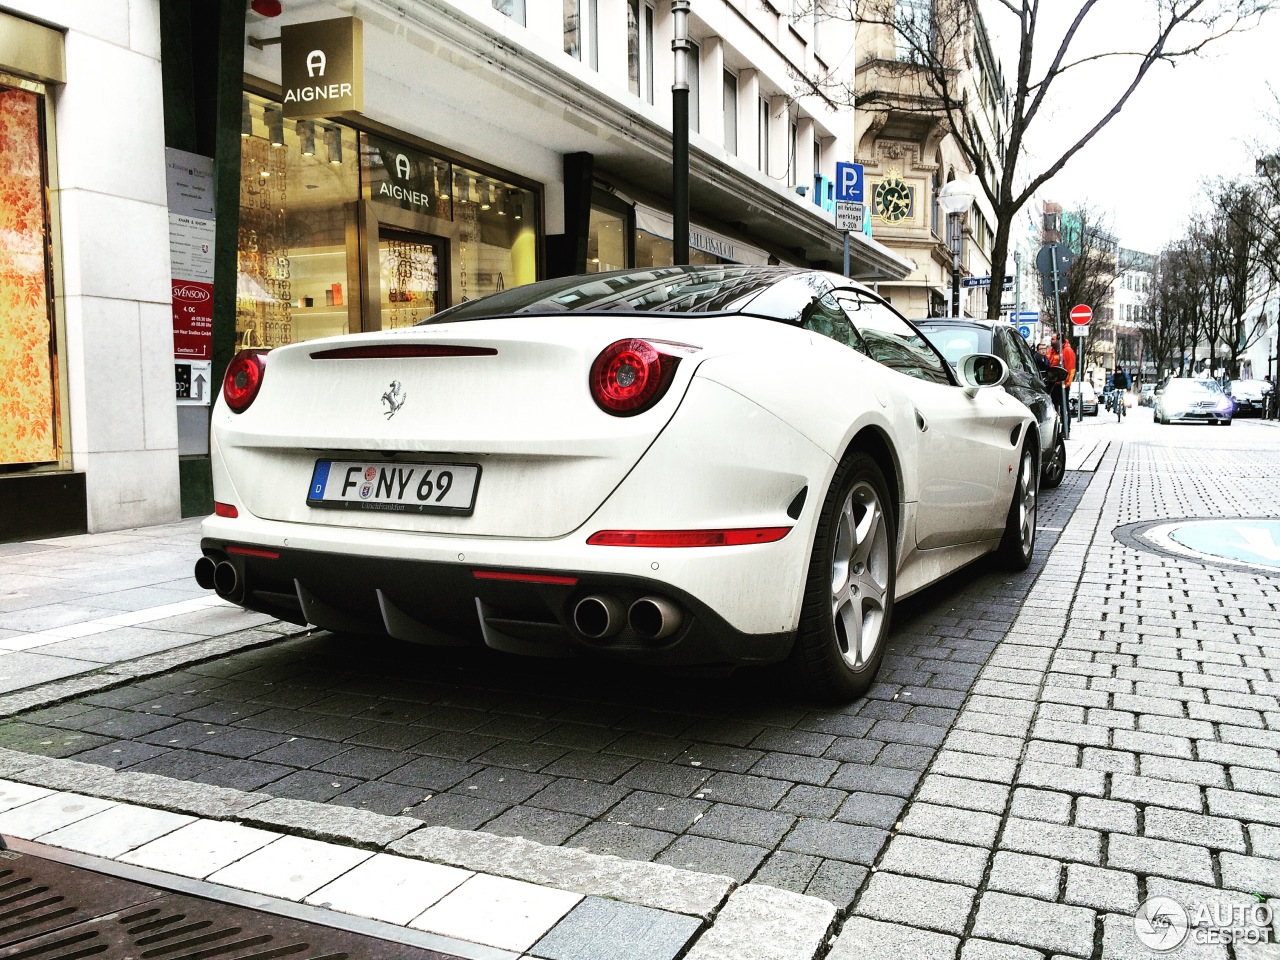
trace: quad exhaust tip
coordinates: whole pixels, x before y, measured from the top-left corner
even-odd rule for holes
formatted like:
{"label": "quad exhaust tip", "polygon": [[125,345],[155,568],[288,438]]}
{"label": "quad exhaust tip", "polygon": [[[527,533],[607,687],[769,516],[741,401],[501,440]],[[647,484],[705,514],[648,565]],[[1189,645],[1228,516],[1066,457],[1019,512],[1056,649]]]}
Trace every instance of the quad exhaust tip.
{"label": "quad exhaust tip", "polygon": [[215,572],[216,564],[210,557],[202,556],[195,562],[194,575],[197,583],[202,589],[209,590],[215,589]]}
{"label": "quad exhaust tip", "polygon": [[576,629],[585,636],[592,639],[605,639],[613,636],[620,632],[627,621],[626,613],[621,604],[613,598],[605,595],[592,594],[577,602],[573,610],[573,622]]}
{"label": "quad exhaust tip", "polygon": [[221,561],[216,564],[213,575],[213,586],[218,595],[223,598],[238,603],[242,596],[241,583],[239,575],[234,565],[227,561]]}
{"label": "quad exhaust tip", "polygon": [[683,616],[679,608],[664,598],[653,596],[647,596],[636,600],[631,606],[628,612],[628,621],[631,628],[637,635],[649,640],[662,640],[674,634],[682,624]]}

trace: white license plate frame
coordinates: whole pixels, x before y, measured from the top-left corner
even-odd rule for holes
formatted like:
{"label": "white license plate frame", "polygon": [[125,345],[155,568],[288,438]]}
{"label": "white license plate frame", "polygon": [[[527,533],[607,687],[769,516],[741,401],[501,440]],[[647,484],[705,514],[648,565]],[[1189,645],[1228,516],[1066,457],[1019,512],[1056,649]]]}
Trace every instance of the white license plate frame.
{"label": "white license plate frame", "polygon": [[[469,515],[473,514],[481,470],[480,464],[446,461],[372,461],[323,458],[316,460],[306,501],[309,506],[327,509],[369,510],[395,513]],[[441,493],[439,481],[442,476],[448,476],[447,488]]]}

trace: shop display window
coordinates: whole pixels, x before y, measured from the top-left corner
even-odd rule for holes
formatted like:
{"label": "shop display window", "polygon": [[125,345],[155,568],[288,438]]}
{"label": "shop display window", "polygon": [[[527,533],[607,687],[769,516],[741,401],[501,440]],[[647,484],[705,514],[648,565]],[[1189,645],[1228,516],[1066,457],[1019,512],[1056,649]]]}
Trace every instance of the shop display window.
{"label": "shop display window", "polygon": [[242,105],[241,201],[238,252],[236,348],[271,347],[359,330],[359,276],[348,253],[349,234],[354,234],[355,203],[359,195],[359,156],[356,131],[327,121],[285,119],[278,104],[247,94]]}
{"label": "shop display window", "polygon": [[52,248],[45,117],[46,105],[43,86],[0,74],[0,230],[5,242],[0,247],[0,383],[0,467],[52,463],[60,459],[59,367],[50,252]]}
{"label": "shop display window", "polygon": [[598,204],[592,204],[590,216],[586,272],[604,272],[628,267],[627,248],[628,216],[624,212],[608,209]]}
{"label": "shop display window", "polygon": [[[674,246],[672,240],[641,230],[635,230],[635,267],[650,267],[671,266],[674,262]],[[710,265],[733,262],[691,247],[688,252],[688,264],[693,265]]]}
{"label": "shop display window", "polygon": [[532,193],[472,170],[453,166],[453,225],[449,234],[454,252],[452,272],[454,302],[462,302],[536,280],[536,199]]}
{"label": "shop display window", "polygon": [[236,348],[269,347],[349,332],[388,329],[411,325],[450,305],[537,279],[537,198],[534,192],[393,140],[330,121],[285,118],[277,103],[248,93],[243,101],[241,197]]}

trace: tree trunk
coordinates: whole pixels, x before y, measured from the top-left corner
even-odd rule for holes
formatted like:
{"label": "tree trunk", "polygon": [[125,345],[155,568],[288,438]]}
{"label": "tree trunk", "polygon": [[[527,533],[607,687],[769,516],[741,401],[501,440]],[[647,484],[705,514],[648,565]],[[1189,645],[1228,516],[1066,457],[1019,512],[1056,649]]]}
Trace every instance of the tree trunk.
{"label": "tree trunk", "polygon": [[1000,319],[1003,296],[1003,282],[1008,261],[1009,245],[1013,216],[1005,216],[1002,206],[995,209],[997,221],[991,259],[991,285],[987,305],[987,319],[993,321]]}

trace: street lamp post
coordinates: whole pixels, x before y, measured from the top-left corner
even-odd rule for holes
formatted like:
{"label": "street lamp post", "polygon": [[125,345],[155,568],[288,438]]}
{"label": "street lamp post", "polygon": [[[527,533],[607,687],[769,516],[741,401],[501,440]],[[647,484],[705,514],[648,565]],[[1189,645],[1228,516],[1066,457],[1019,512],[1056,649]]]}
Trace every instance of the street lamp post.
{"label": "street lamp post", "polygon": [[673,131],[673,265],[687,265],[689,261],[689,103],[688,60],[692,46],[688,36],[687,21],[691,0],[672,0],[674,68],[672,91]]}
{"label": "street lamp post", "polygon": [[[960,288],[961,221],[974,202],[976,195],[973,187],[966,180],[952,179],[938,192],[938,201],[948,216],[948,240],[952,255],[952,290],[950,316],[955,317],[959,316]],[[1001,282],[1003,279],[1003,270],[1001,270]]]}

